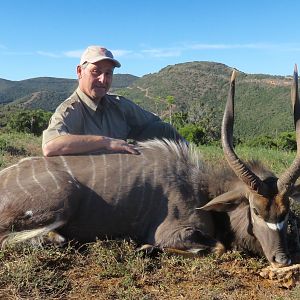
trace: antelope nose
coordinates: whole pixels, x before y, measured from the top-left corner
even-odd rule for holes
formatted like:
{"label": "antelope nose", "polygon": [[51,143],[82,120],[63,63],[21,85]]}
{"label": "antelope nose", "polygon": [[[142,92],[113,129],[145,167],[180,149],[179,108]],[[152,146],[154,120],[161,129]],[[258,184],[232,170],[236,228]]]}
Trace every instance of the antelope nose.
{"label": "antelope nose", "polygon": [[282,253],[279,253],[275,255],[274,260],[275,263],[279,264],[284,266],[289,265],[291,264],[291,260],[286,254]]}

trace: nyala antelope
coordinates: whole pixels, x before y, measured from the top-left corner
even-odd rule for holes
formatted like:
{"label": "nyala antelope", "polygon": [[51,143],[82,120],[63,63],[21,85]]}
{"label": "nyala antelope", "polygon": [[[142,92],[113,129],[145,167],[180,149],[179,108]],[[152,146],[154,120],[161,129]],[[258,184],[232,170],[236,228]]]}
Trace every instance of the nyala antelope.
{"label": "nyala antelope", "polygon": [[[224,164],[214,165],[204,162],[199,153],[193,147],[165,140],[154,140],[138,143],[139,156],[121,153],[107,154],[26,158],[0,172],[0,239],[2,247],[6,245],[33,239],[40,239],[52,233],[56,241],[74,240],[81,242],[88,242],[103,238],[131,238],[141,245],[146,244],[161,249],[175,249],[193,253],[201,253],[214,252],[221,255],[227,248],[237,247],[266,257],[272,265],[285,266],[291,263],[287,247],[287,222],[290,210],[289,197],[296,195],[298,187],[295,183],[300,173],[300,159],[299,150],[292,164],[279,178],[257,161],[244,163],[236,154],[233,147],[235,72],[233,72],[230,82],[230,87],[222,124],[222,145],[225,157]],[[292,95],[298,150],[300,141],[298,82],[298,74],[295,66]]]}

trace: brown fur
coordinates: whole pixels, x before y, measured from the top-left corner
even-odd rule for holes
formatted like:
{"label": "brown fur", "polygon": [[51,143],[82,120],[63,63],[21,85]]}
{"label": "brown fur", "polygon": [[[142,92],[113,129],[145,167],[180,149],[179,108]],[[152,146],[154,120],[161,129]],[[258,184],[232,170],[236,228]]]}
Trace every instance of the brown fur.
{"label": "brown fur", "polygon": [[[92,241],[98,238],[110,238],[129,237],[141,244],[150,244],[160,248],[172,248],[196,253],[209,252],[224,253],[224,243],[229,246],[238,244],[242,248],[255,252],[261,253],[261,246],[255,236],[250,234],[248,228],[251,224],[251,218],[247,217],[249,213],[249,203],[246,196],[248,189],[226,165],[212,167],[203,161],[199,152],[182,144],[178,145],[172,142],[155,140],[139,144],[141,155],[111,154],[72,156],[26,159],[0,172],[0,220],[1,226],[0,237],[11,243],[30,239],[36,236],[45,236],[54,229],[59,233],[58,241],[62,241],[61,236],[83,242]],[[237,189],[243,191],[230,207],[232,212],[222,212],[215,218],[214,212],[196,209],[206,204],[215,197]],[[251,166],[263,179],[274,175],[257,163],[252,161]],[[262,210],[267,209],[265,204]],[[57,236],[52,235],[55,241]]]}

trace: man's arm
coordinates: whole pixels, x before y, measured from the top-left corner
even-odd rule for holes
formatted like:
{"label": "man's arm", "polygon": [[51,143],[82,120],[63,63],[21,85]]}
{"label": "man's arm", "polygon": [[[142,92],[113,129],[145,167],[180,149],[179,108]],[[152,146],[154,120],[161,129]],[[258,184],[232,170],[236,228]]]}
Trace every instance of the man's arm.
{"label": "man's arm", "polygon": [[70,154],[80,154],[96,152],[101,150],[105,150],[115,152],[123,152],[134,154],[139,154],[138,150],[135,150],[134,146],[127,143],[123,140],[109,138],[104,136],[90,135],[74,135],[71,134],[67,135],[63,135],[55,138],[46,143],[43,147],[43,156],[50,156]]}
{"label": "man's arm", "polygon": [[122,101],[119,102],[119,104],[125,112],[126,118],[129,125],[131,129],[128,135],[128,138],[133,139],[137,141],[143,141],[156,138],[159,139],[170,139],[176,141],[181,141],[186,142],[179,134],[173,126],[167,123],[162,121],[158,116],[142,108],[130,100],[123,97],[119,97]]}

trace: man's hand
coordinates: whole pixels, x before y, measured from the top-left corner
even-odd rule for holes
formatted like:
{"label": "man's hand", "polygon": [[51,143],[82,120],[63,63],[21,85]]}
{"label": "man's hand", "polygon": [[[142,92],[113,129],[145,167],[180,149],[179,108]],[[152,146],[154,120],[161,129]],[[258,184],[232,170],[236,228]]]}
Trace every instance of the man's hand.
{"label": "man's hand", "polygon": [[136,149],[134,145],[130,144],[123,140],[108,138],[107,143],[108,141],[106,149],[110,151],[117,152],[124,152],[137,155],[138,154],[140,154],[138,150]]}

